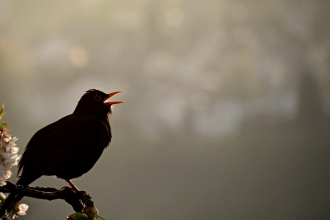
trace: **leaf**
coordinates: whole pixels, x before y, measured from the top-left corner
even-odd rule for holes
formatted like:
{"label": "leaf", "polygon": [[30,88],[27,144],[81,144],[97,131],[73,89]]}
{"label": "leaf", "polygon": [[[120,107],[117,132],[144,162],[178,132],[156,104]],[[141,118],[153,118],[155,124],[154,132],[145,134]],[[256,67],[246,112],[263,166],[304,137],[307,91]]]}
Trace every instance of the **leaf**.
{"label": "leaf", "polygon": [[0,111],[0,119],[2,119],[2,118],[5,113],[4,111],[3,113],[5,104],[2,104]]}
{"label": "leaf", "polygon": [[7,127],[8,127],[10,126],[6,123],[0,123],[0,128]]}
{"label": "leaf", "polygon": [[0,115],[2,113],[4,109],[5,103],[3,103],[0,110]]}
{"label": "leaf", "polygon": [[97,219],[100,220],[106,220],[104,218],[98,215],[97,214]]}

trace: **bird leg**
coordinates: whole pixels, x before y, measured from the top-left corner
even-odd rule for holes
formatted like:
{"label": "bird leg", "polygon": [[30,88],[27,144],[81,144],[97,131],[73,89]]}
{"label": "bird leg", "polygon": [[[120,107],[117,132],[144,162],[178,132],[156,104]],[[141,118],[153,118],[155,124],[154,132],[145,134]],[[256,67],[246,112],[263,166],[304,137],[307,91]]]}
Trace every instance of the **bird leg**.
{"label": "bird leg", "polygon": [[80,192],[80,190],[70,181],[72,180],[66,180],[68,179],[65,180],[75,192]]}

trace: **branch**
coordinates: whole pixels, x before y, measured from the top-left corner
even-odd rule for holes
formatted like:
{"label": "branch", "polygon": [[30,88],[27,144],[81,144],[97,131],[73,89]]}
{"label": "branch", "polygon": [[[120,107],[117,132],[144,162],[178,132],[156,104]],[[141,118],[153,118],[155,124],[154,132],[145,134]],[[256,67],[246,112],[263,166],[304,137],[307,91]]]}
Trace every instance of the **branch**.
{"label": "branch", "polygon": [[18,186],[12,183],[7,181],[6,185],[0,187],[0,192],[9,193],[17,193],[23,196],[25,196],[40,199],[49,200],[62,199],[66,201],[67,203],[71,205],[76,212],[81,212],[84,207],[89,207],[94,206],[94,202],[91,200],[91,196],[86,193],[85,191],[75,192],[72,188],[68,187],[64,187],[59,190],[55,188],[33,187],[24,187]]}

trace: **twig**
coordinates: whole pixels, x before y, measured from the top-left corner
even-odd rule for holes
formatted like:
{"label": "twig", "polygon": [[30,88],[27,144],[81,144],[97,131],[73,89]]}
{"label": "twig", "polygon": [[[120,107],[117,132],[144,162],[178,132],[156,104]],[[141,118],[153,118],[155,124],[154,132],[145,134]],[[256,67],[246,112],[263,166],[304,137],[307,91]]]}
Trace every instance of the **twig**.
{"label": "twig", "polygon": [[86,193],[85,191],[75,192],[72,188],[68,187],[64,187],[59,190],[55,188],[33,187],[24,187],[18,186],[12,183],[7,181],[6,185],[0,187],[0,192],[9,193],[14,192],[24,196],[40,199],[49,200],[62,199],[66,201],[67,203],[71,205],[76,212],[81,212],[84,207],[94,206],[94,202],[91,200],[91,196]]}

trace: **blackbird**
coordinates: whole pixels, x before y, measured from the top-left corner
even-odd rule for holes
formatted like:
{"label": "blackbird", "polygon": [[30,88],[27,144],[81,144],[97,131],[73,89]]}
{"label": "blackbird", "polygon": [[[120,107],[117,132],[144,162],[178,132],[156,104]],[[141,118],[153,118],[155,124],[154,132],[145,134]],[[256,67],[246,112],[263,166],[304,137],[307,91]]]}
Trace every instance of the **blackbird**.
{"label": "blackbird", "polygon": [[[119,93],[118,91],[107,94],[101,91],[94,89],[89,89],[81,98],[73,113],[43,128],[36,132],[28,143],[20,161],[19,164],[17,185],[25,187],[43,175],[52,176],[66,180],[75,191],[79,190],[71,183],[71,179],[79,177],[89,171],[94,165],[101,155],[104,149],[109,145],[112,136],[109,118],[112,113],[112,105],[122,103],[122,101],[108,101],[109,98]],[[0,211],[0,217],[5,214],[6,209],[9,209],[23,197],[12,192],[6,200]]]}

